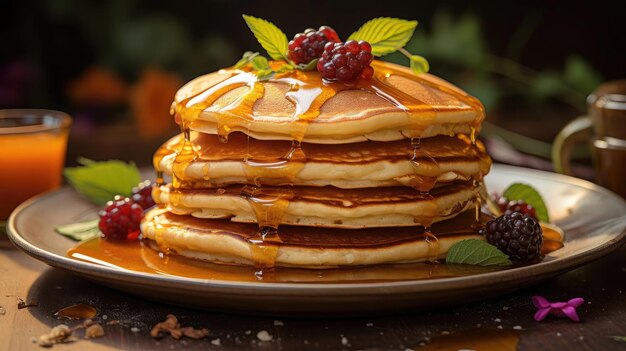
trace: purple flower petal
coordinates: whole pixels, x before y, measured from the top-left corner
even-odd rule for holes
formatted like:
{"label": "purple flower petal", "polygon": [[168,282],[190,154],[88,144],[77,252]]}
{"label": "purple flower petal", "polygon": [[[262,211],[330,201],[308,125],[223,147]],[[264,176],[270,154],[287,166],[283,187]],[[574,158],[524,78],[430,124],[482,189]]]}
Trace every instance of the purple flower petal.
{"label": "purple flower petal", "polygon": [[538,322],[543,320],[547,317],[551,310],[550,308],[543,308],[541,309],[540,309],[535,313],[534,318]]}
{"label": "purple flower petal", "polygon": [[563,313],[564,314],[572,320],[576,322],[579,322],[580,320],[574,307],[569,306],[567,307],[566,307],[561,310]]}
{"label": "purple flower petal", "polygon": [[538,310],[534,315],[534,319],[537,321],[542,321],[550,314],[551,314],[557,317],[567,317],[576,322],[581,321],[575,309],[584,303],[584,299],[579,297],[573,298],[566,302],[550,302],[542,296],[532,296],[532,302]]}
{"label": "purple flower petal", "polygon": [[575,308],[578,307],[584,303],[584,299],[579,297],[578,298],[574,298],[569,300],[567,303],[569,305]]}
{"label": "purple flower petal", "polygon": [[546,308],[550,306],[550,304],[548,301],[548,300],[541,296],[532,296],[532,301],[535,307],[539,309],[541,309]]}

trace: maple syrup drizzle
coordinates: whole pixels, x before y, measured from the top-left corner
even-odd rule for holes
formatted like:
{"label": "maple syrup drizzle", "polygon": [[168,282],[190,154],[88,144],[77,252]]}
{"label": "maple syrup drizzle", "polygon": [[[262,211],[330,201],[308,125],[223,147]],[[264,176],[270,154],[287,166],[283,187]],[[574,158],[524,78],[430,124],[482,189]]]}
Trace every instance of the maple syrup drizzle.
{"label": "maple syrup drizzle", "polygon": [[[434,175],[439,165],[433,157],[419,148],[419,138],[428,126],[432,125],[436,117],[436,111],[426,109],[429,105],[389,84],[387,80],[392,74],[406,76],[410,79],[417,79],[412,75],[385,67],[381,63],[374,60],[375,75],[370,81],[360,80],[352,84],[344,84],[323,82],[318,72],[291,72],[292,77],[278,76],[272,82],[289,84],[290,88],[285,95],[296,107],[290,127],[290,131],[293,142],[290,151],[279,159],[256,160],[246,157],[244,165],[248,183],[256,186],[251,192],[249,188],[242,194],[254,209],[259,227],[259,236],[250,242],[255,265],[267,268],[272,266],[280,240],[278,228],[292,194],[289,189],[279,194],[270,194],[262,188],[261,179],[271,176],[283,178],[285,185],[290,186],[307,159],[301,147],[301,142],[305,137],[310,121],[318,117],[325,102],[341,91],[358,89],[372,92],[410,115],[411,121],[409,136],[411,140],[410,159],[415,169],[429,168]],[[221,71],[230,74],[225,79],[173,105],[172,109],[184,135],[172,165],[173,187],[169,194],[171,203],[175,205],[180,201],[180,188],[187,186],[185,174],[187,167],[199,157],[190,139],[190,126],[202,112],[210,108],[220,97],[237,88],[247,87],[248,91],[226,106],[209,111],[215,116],[218,136],[225,143],[231,131],[238,129],[248,129],[253,118],[254,103],[264,95],[264,85],[258,82],[254,73],[241,70]],[[474,144],[477,129],[484,116],[484,108],[477,99],[452,89],[417,77],[423,84],[464,101],[476,110],[479,115],[472,125],[470,139]],[[410,184],[426,195],[436,182],[436,176],[420,176],[414,174]],[[436,259],[438,255],[438,242],[436,236],[430,232],[430,220],[423,224],[426,229],[425,238],[432,250],[430,257]],[[161,162],[166,153],[158,151],[153,160],[157,174],[158,184],[163,184],[162,171],[158,170]],[[208,163],[203,170],[203,179],[210,181],[210,167]],[[425,217],[434,219],[440,211],[436,208]]]}

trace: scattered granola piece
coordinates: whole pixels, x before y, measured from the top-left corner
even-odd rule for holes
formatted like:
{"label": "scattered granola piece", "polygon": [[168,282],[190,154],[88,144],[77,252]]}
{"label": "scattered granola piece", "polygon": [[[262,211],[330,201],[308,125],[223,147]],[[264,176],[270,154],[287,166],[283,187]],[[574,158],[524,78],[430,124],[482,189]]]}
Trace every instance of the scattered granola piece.
{"label": "scattered granola piece", "polygon": [[17,308],[20,309],[31,307],[37,307],[38,305],[39,304],[35,301],[31,301],[27,302],[21,298],[22,297],[17,296],[18,303],[17,304]]}
{"label": "scattered granola piece", "polygon": [[41,335],[38,340],[38,345],[44,347],[50,347],[55,344],[60,343],[65,343],[72,342],[76,340],[76,338],[72,337],[72,332],[70,328],[66,325],[60,324],[51,329],[49,333]]}
{"label": "scattered granola piece", "polygon": [[215,345],[216,346],[221,346],[221,341],[218,337],[217,339],[211,340],[211,344]]}
{"label": "scattered granola piece", "polygon": [[341,335],[341,344],[345,346],[345,345],[349,345],[347,344],[349,343],[347,338],[345,336]]}
{"label": "scattered granola piece", "polygon": [[150,334],[153,338],[158,338],[162,337],[164,333],[170,334],[171,337],[178,340],[184,336],[194,339],[200,339],[204,338],[209,335],[209,331],[205,328],[200,329],[196,329],[192,327],[187,327],[181,328],[180,324],[177,319],[177,317],[171,314],[168,314],[165,321],[158,323],[151,329]]}
{"label": "scattered granola piece", "polygon": [[198,340],[206,337],[210,334],[209,333],[208,329],[204,328],[200,329],[195,329],[192,327],[186,327],[181,329],[182,332],[184,336],[194,339]]}
{"label": "scattered granola piece", "polygon": [[259,340],[264,341],[271,341],[273,338],[274,337],[265,330],[261,330],[256,335]]}
{"label": "scattered granola piece", "polygon": [[131,332],[136,333],[140,331],[140,329],[136,327],[132,327],[130,328]]}
{"label": "scattered granola piece", "polygon": [[515,330],[521,330],[523,329],[522,326],[518,325],[517,325],[512,328]]}
{"label": "scattered granola piece", "polygon": [[105,335],[103,327],[98,323],[94,323],[92,322],[87,328],[86,326],[85,334],[85,338],[90,339],[101,337]]}

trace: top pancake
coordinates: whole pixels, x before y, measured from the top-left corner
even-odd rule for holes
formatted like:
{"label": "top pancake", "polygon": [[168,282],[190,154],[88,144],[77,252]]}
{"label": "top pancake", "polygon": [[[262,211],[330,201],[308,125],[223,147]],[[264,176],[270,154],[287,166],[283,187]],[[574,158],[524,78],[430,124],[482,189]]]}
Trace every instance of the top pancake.
{"label": "top pancake", "polygon": [[428,74],[414,75],[405,67],[379,61],[371,63],[376,73],[371,80],[360,80],[349,84],[323,82],[317,71],[295,71],[286,73],[265,81],[258,81],[254,73],[232,69],[222,70],[196,78],[177,91],[173,107],[177,114],[177,118],[193,130],[226,136],[233,131],[241,131],[257,139],[268,140],[296,140],[317,143],[348,143],[368,140],[389,141],[407,138],[475,132],[483,119],[484,111],[479,101],[444,80]]}

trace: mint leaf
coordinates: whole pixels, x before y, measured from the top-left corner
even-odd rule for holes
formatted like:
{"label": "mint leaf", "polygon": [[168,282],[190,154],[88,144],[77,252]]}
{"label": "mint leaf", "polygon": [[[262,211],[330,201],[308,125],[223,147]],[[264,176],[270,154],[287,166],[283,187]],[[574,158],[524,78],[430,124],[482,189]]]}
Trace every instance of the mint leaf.
{"label": "mint leaf", "polygon": [[260,56],[255,56],[251,61],[251,62],[253,69],[261,71],[262,70],[271,70],[271,68],[268,61],[266,57]]}
{"label": "mint leaf", "polygon": [[99,219],[81,222],[58,226],[53,229],[58,233],[65,236],[77,241],[82,241],[94,238],[100,235],[100,231],[98,225]]}
{"label": "mint leaf", "polygon": [[446,263],[451,264],[463,264],[485,266],[503,266],[512,264],[508,256],[499,250],[494,246],[479,239],[465,239],[451,246],[447,254]]}
{"label": "mint leaf", "polygon": [[98,162],[82,158],[78,161],[85,166],[79,167],[73,167],[65,168],[64,173],[65,176],[74,189],[96,204],[101,205],[112,199],[116,195],[128,196],[132,195],[132,188],[138,184],[141,180],[139,172],[134,163],[129,164],[118,160],[114,160]]}
{"label": "mint leaf", "polygon": [[626,336],[607,336],[610,338],[614,340],[615,341],[617,341],[626,342]]}
{"label": "mint leaf", "polygon": [[286,55],[288,51],[288,41],[286,35],[277,27],[269,21],[251,16],[243,15],[244,20],[258,41],[272,59],[277,60],[287,60]]}
{"label": "mint leaf", "polygon": [[544,201],[538,191],[530,185],[519,183],[515,183],[511,185],[504,191],[503,196],[508,200],[522,200],[534,208],[536,212],[537,218],[541,221],[548,223],[550,222],[548,211]]}
{"label": "mint leaf", "polygon": [[304,70],[304,71],[308,70],[312,70],[316,69],[317,64],[319,60],[320,59],[313,59],[315,60],[311,60],[309,63],[305,64],[304,63],[296,65],[295,68],[299,70]]}
{"label": "mint leaf", "polygon": [[355,32],[351,34],[348,40],[363,40],[369,42],[372,47],[372,55],[377,56],[382,56],[396,51],[404,47],[413,35],[415,29],[418,24],[418,21],[411,21],[394,18],[381,17],[370,20],[363,25]]}
{"label": "mint leaf", "polygon": [[234,66],[234,68],[241,68],[245,66],[251,62],[255,57],[259,56],[259,53],[257,52],[246,51],[243,56]]}
{"label": "mint leaf", "polygon": [[410,67],[414,74],[418,75],[422,73],[425,73],[429,71],[429,64],[427,60],[423,57],[418,55],[412,55],[409,57],[410,61]]}

